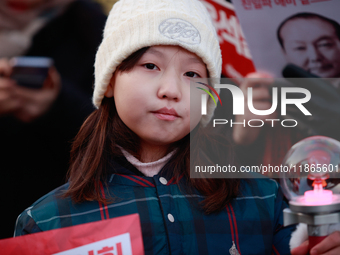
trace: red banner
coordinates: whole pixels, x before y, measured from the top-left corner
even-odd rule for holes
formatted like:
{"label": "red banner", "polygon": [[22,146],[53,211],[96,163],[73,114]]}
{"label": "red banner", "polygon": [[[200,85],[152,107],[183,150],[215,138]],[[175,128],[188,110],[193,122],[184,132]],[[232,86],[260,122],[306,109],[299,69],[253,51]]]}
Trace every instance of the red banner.
{"label": "red banner", "polygon": [[66,255],[125,255],[129,254],[138,255],[143,255],[144,253],[141,229],[139,214],[133,214],[131,215],[95,222],[69,227],[33,234],[12,238],[0,240],[0,248],[1,254],[8,254],[32,255],[43,254]]}
{"label": "red banner", "polygon": [[243,77],[249,73],[255,71],[255,68],[253,64],[249,49],[245,39],[239,22],[235,14],[233,5],[225,0],[205,0],[201,2],[207,7],[208,11],[212,17],[214,25],[217,31],[218,37],[222,52],[223,65],[222,66],[222,74],[231,78],[239,78]]}

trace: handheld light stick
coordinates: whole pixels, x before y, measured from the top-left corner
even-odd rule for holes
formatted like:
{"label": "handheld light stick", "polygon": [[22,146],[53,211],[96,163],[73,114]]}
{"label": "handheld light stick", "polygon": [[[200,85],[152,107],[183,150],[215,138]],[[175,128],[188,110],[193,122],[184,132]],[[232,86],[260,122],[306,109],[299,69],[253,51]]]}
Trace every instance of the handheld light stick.
{"label": "handheld light stick", "polygon": [[283,161],[283,165],[288,166],[289,171],[281,173],[280,179],[283,191],[289,202],[289,208],[284,210],[284,226],[299,223],[304,223],[308,225],[309,245],[310,249],[329,235],[330,227],[333,224],[340,223],[340,194],[340,178],[340,142],[330,138],[322,136],[313,136],[300,141],[291,148],[286,155]]}

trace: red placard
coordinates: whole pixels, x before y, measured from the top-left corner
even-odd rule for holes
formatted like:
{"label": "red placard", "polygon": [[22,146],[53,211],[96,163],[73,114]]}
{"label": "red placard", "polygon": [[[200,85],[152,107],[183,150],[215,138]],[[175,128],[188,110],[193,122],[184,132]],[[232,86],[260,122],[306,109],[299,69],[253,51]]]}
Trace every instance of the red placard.
{"label": "red placard", "polygon": [[142,235],[139,214],[131,214],[133,215],[124,216],[106,220],[89,223],[28,235],[0,240],[0,248],[1,254],[12,254],[31,255],[44,254],[67,255],[125,255],[127,254],[140,255],[144,254]]}
{"label": "red placard", "polygon": [[222,52],[222,58],[223,62],[222,67],[222,74],[231,78],[240,78],[245,76],[249,73],[254,72],[255,68],[251,57],[250,52],[243,33],[238,19],[235,14],[234,8],[232,4],[224,0],[205,0],[201,2],[207,7],[208,11],[212,17],[214,25],[217,31],[218,37]]}

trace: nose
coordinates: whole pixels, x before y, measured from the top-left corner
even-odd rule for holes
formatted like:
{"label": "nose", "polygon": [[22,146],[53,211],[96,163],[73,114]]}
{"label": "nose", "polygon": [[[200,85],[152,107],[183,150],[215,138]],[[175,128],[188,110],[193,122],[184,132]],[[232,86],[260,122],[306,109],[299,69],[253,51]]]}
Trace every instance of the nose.
{"label": "nose", "polygon": [[319,51],[316,46],[313,45],[313,46],[308,47],[307,52],[307,56],[309,61],[312,62],[320,61],[321,59],[321,55]]}
{"label": "nose", "polygon": [[182,86],[182,82],[181,78],[177,73],[175,70],[170,70],[164,73],[163,73],[161,77],[158,82],[159,82],[159,87],[157,92],[157,96],[162,99],[166,99],[178,101],[181,100],[182,94],[182,89],[181,91]]}

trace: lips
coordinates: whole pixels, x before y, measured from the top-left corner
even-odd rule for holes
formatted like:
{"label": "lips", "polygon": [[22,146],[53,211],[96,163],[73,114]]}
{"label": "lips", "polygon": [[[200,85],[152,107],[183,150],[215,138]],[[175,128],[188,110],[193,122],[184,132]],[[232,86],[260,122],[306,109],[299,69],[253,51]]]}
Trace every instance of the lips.
{"label": "lips", "polygon": [[173,108],[167,109],[169,108],[164,107],[156,111],[152,111],[152,112],[158,119],[170,121],[175,120],[180,117],[177,113]]}

